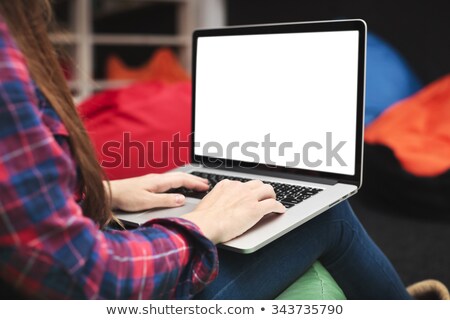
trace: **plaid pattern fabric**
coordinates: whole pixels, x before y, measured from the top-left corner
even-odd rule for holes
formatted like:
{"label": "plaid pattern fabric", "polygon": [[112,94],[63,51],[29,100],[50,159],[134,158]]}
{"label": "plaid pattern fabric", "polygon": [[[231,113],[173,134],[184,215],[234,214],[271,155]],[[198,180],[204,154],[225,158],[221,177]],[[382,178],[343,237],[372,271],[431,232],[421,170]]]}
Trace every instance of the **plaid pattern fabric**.
{"label": "plaid pattern fabric", "polygon": [[14,42],[3,20],[0,16],[0,279],[17,289],[26,296],[38,298],[93,299],[185,299],[192,296],[215,278],[218,271],[217,251],[214,245],[204,237],[196,226],[183,219],[161,219],[149,221],[146,226],[132,231],[105,230],[101,232],[95,223],[84,216],[74,197],[76,182],[76,166],[70,152],[67,139],[67,132],[56,113],[35,87],[28,72],[24,58]]}

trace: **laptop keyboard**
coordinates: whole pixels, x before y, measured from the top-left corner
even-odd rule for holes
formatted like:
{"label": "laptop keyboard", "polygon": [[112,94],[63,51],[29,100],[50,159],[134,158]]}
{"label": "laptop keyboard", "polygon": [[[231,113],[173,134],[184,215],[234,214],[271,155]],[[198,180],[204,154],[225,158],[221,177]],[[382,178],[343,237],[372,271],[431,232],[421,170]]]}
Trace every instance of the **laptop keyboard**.
{"label": "laptop keyboard", "polygon": [[[282,203],[286,208],[290,208],[301,202],[322,191],[322,189],[288,184],[265,181],[263,183],[269,184],[273,187],[276,194],[276,199]],[[210,189],[205,192],[201,192],[184,188],[178,188],[169,190],[168,193],[179,193],[189,197],[201,199],[209,193],[216,184],[225,179],[246,182],[251,180],[249,179],[239,177],[202,172],[195,171],[190,174],[207,179],[210,184]]]}

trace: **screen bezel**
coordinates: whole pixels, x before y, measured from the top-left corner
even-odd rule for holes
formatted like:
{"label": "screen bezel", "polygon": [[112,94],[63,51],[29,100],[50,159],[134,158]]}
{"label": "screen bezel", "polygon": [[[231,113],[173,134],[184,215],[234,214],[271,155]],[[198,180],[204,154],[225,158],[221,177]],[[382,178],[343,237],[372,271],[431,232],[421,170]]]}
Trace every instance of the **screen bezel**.
{"label": "screen bezel", "polygon": [[[366,35],[367,31],[366,23],[362,20],[356,19],[354,20],[343,20],[293,23],[276,24],[256,25],[229,27],[217,29],[207,29],[197,30],[193,32],[192,87],[192,132],[190,141],[191,145],[191,162],[214,168],[231,168],[235,167],[253,169],[265,171],[269,174],[274,172],[292,174],[306,176],[314,178],[329,179],[339,182],[352,184],[360,187],[362,182],[363,137],[364,123],[365,83],[366,51]],[[359,36],[358,51],[358,71],[357,80],[358,84],[357,93],[355,164],[354,174],[350,175],[325,172],[304,169],[292,168],[227,159],[204,156],[195,154],[195,131],[196,71],[197,61],[196,63],[198,38],[203,37],[211,37],[237,35],[247,35],[289,33],[320,32],[328,32],[331,31],[358,31]]]}

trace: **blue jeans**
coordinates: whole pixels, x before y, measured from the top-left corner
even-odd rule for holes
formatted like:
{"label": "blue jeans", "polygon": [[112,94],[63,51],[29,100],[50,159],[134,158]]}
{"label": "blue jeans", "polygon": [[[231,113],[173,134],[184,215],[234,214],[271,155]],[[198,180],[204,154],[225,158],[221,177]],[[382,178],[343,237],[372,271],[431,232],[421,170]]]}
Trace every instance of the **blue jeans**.
{"label": "blue jeans", "polygon": [[390,262],[368,235],[352,210],[348,202],[343,202],[287,234],[256,252],[251,254],[241,254],[219,249],[219,274],[216,280],[203,291],[196,295],[195,299],[272,299],[276,297],[306,271],[316,260],[320,260],[336,281],[349,299],[410,299],[405,287]]}

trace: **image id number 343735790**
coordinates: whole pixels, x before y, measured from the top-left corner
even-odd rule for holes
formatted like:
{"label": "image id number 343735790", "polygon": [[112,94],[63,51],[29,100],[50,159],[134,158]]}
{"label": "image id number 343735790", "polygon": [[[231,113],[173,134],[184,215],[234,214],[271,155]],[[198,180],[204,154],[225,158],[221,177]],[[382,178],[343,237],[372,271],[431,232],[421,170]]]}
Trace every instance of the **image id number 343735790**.
{"label": "image id number 343735790", "polygon": [[336,314],[340,315],[343,311],[342,305],[312,304],[311,305],[307,304],[298,304],[296,305],[272,305],[272,314],[301,314],[305,315],[312,314],[323,314],[321,315],[328,314],[326,315]]}

